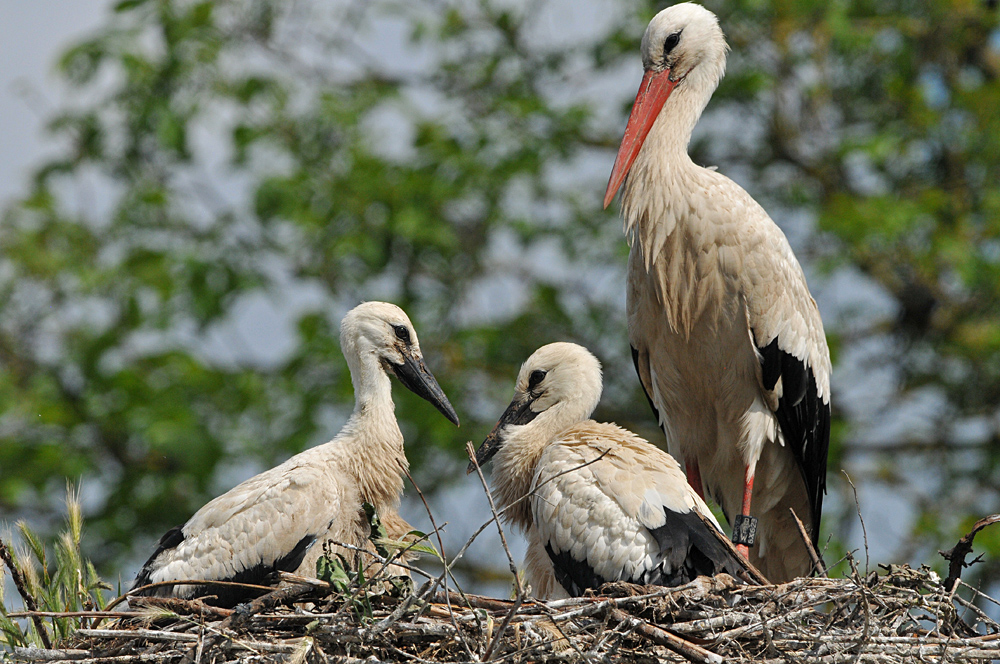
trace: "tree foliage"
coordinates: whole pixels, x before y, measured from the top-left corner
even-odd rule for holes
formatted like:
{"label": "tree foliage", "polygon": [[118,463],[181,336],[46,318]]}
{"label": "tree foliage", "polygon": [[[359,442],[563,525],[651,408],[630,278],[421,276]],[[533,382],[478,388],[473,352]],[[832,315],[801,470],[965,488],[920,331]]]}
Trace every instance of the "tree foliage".
{"label": "tree foliage", "polygon": [[[482,435],[495,420],[519,363],[543,342],[574,339],[594,349],[605,363],[608,386],[599,415],[661,440],[631,370],[624,326],[623,265],[627,251],[615,213],[600,210],[600,197],[638,77],[638,41],[658,5],[621,2],[367,1],[123,0],[98,32],[61,55],[59,70],[77,92],[50,126],[63,142],[62,154],[37,170],[30,192],[5,211],[0,233],[0,501],[6,511],[48,517],[66,477],[83,477],[91,536],[107,545],[94,554],[106,564],[127,552],[137,533],[152,535],[180,522],[231,481],[335,434],[351,403],[350,383],[336,337],[339,318],[361,299],[392,299],[412,315],[431,367],[464,419],[459,432],[419,400],[395,390],[411,461],[462,457],[465,440]],[[832,487],[841,464],[868,485],[912,483],[913,531],[903,554],[927,557],[979,515],[999,510],[1000,404],[1000,53],[995,6],[981,2],[754,2],[712,3],[732,46],[729,71],[691,146],[700,163],[714,163],[749,189],[790,232],[818,293],[836,358]],[[448,479],[444,463],[419,473],[427,484]],[[838,291],[862,284],[884,307]],[[847,522],[827,519],[832,534]],[[879,437],[886,419],[898,425]]]}

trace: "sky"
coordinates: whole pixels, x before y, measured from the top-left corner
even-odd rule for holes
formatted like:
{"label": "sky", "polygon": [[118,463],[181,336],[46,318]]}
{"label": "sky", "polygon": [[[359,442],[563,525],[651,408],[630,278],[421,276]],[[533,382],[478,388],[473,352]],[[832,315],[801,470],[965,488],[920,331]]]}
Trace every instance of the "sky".
{"label": "sky", "polygon": [[46,118],[59,107],[66,90],[59,82],[56,67],[59,54],[97,28],[110,10],[113,0],[0,0],[0,97],[0,209],[12,198],[25,191],[30,170],[57,144],[46,138],[45,127]]}

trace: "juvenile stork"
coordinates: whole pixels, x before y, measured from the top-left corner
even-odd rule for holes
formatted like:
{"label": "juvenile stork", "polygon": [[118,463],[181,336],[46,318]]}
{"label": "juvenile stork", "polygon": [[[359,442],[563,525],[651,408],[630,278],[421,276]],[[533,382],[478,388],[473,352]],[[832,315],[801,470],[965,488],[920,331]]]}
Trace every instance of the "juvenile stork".
{"label": "juvenile stork", "polygon": [[830,425],[830,357],[818,309],[784,234],[746,191],[721,174],[694,164],[687,151],[692,131],[725,71],[727,45],[715,15],[698,5],[685,2],[663,10],[652,19],[641,42],[644,73],[604,197],[605,208],[623,184],[622,209],[630,251],[627,282],[627,318],[634,363],[647,396],[665,434],[669,451],[685,465],[688,479],[698,492],[716,500],[733,527],[733,540],[744,554],[750,552],[750,558],[773,582],[807,574],[812,565],[788,509],[793,508],[817,542],[824,494]]}
{"label": "juvenile stork", "polygon": [[552,599],[576,596],[612,580],[672,586],[689,582],[698,576],[725,572],[744,579],[763,581],[726,539],[706,504],[689,485],[674,458],[624,428],[588,419],[599,400],[603,386],[599,361],[583,347],[568,343],[553,343],[536,350],[520,369],[513,400],[475,454],[480,467],[494,457],[493,492],[504,519],[526,533],[529,545],[525,561],[526,578],[537,598]]}
{"label": "juvenile stork", "polygon": [[[402,470],[408,466],[391,396],[390,375],[395,375],[403,385],[428,401],[457,426],[460,422],[451,404],[424,363],[414,328],[405,313],[396,305],[368,301],[348,312],[341,324],[341,346],[350,371],[356,403],[349,421],[332,441],[299,453],[280,465],[251,478],[203,506],[186,523],[167,532],[138,575],[132,588],[163,581],[182,580],[234,581],[251,584],[262,584],[276,571],[293,571],[312,577],[322,548],[312,544],[329,540],[365,548],[369,527],[362,505],[366,502],[374,506],[392,536],[401,538],[410,528],[395,512],[403,489]],[[215,605],[232,606],[254,596],[243,589],[221,586],[181,585],[153,589],[149,594],[189,598],[208,593],[216,595]]]}

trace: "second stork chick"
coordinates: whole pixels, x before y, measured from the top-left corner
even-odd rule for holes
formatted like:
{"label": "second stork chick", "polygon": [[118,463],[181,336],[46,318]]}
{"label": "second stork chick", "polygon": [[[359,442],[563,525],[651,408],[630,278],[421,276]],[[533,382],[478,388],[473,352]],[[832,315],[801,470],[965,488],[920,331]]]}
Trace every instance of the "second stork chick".
{"label": "second stork chick", "polygon": [[494,458],[493,492],[505,521],[524,531],[529,541],[524,574],[536,597],[547,600],[579,595],[612,580],[671,586],[685,584],[700,575],[713,575],[723,572],[745,579],[764,581],[733,548],[706,504],[689,485],[674,458],[635,434],[616,425],[588,420],[602,395],[601,363],[587,349],[572,343],[552,343],[537,350],[520,368],[513,400],[475,454],[480,467]]}
{"label": "second stork chick", "polygon": [[[167,532],[136,578],[133,589],[157,582],[186,580],[231,581],[247,584],[265,584],[276,571],[293,571],[312,577],[325,540],[366,548],[369,522],[362,508],[365,502],[374,506],[392,538],[400,540],[409,528],[396,511],[403,488],[402,473],[408,466],[391,394],[390,374],[396,376],[403,385],[428,401],[457,426],[460,421],[440,386],[425,365],[413,325],[400,307],[382,302],[366,302],[349,311],[341,324],[341,344],[355,391],[355,410],[334,440],[302,452],[278,466],[249,479],[203,506],[184,524]],[[213,605],[232,606],[255,596],[252,590],[225,585],[181,584],[150,589],[140,593],[188,598],[208,593],[215,595]]]}

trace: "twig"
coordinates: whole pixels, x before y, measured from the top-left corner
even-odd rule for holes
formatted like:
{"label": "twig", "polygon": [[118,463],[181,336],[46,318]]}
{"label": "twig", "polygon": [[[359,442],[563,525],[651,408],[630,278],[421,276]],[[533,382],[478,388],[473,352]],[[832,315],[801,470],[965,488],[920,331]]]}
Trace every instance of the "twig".
{"label": "twig", "polygon": [[76,631],[79,636],[111,639],[116,638],[144,639],[158,641],[183,642],[195,642],[199,637],[193,634],[144,629],[81,629]]}
{"label": "twig", "polygon": [[95,611],[68,611],[64,612],[52,611],[25,611],[13,612],[6,614],[10,618],[23,618],[35,616],[46,618],[129,618],[140,617],[141,614],[134,612],[110,612],[93,610]]}
{"label": "twig", "polygon": [[722,664],[726,659],[663,629],[647,623],[616,608],[609,608],[610,615],[614,620],[634,628],[635,631],[656,644],[661,645],[684,657],[690,661],[702,664]]}
{"label": "twig", "polygon": [[8,548],[0,537],[0,557],[2,557],[5,564],[10,571],[11,576],[28,612],[32,614],[31,619],[43,644],[46,649],[51,649],[52,645],[40,616],[36,615],[38,610],[37,605],[33,598],[24,585],[24,581],[19,569],[16,566]]}
{"label": "twig", "polygon": [[474,448],[472,443],[467,441],[466,446],[466,450],[472,464],[476,471],[487,498],[498,532],[505,553],[509,563],[510,570],[514,578],[515,587],[518,599],[523,597],[523,589],[520,582],[518,570],[508,545],[506,539],[493,498],[481,469],[476,458]]}
{"label": "twig", "polygon": [[788,508],[797,526],[801,538],[812,560],[813,566],[813,570],[823,577],[827,577],[828,573],[826,568],[811,539],[805,529],[804,525],[795,512],[793,508]]}
{"label": "twig", "polygon": [[216,580],[182,579],[157,582],[131,589],[122,595],[118,597],[106,606],[106,610],[110,610],[119,604],[133,597],[144,596],[144,592],[163,587],[169,587],[181,585],[192,585],[196,586],[209,585],[232,587],[257,590],[267,593],[275,589],[270,586],[266,586],[228,581]]}
{"label": "twig", "polygon": [[869,550],[866,527],[861,512],[860,505],[856,488],[846,470],[842,470],[842,471],[853,491],[855,502],[857,512],[862,529],[866,555],[866,575],[868,574],[870,566],[869,555]]}
{"label": "twig", "polygon": [[464,603],[469,609],[482,609],[496,611],[508,611],[513,604],[511,601],[484,597],[476,595],[466,594],[461,596],[449,593],[450,598],[445,597],[445,592],[438,591],[428,599],[434,603],[445,604],[449,602]]}
{"label": "twig", "polygon": [[[451,572],[448,563],[442,536],[434,518],[432,511],[424,495],[412,477],[408,469],[403,463],[398,463],[401,469],[414,487],[424,506],[439,544],[439,550],[444,568],[441,576],[437,582],[443,581],[445,592],[447,589],[447,579]],[[455,629],[458,639],[470,660],[476,659],[461,630],[454,616],[453,610],[449,601],[447,605],[450,618]],[[456,588],[462,593],[461,589],[456,581]],[[446,600],[449,596],[446,592]]]}
{"label": "twig", "polygon": [[[611,660],[615,657],[622,644],[624,643],[625,639],[631,636],[637,627],[636,623],[631,625],[625,625],[621,632],[617,627],[611,630],[612,635],[617,635],[617,637],[611,645],[606,654],[606,659]],[[610,612],[606,612],[604,622],[602,628],[606,630],[611,617]],[[611,639],[611,635],[602,637],[601,642],[606,642]]]}
{"label": "twig", "polygon": [[90,657],[90,651],[78,649],[41,649],[33,647],[28,648],[16,646],[14,648],[14,659],[20,661],[43,662],[47,661],[80,660]]}
{"label": "twig", "polygon": [[484,661],[490,661],[495,647],[503,636],[513,617],[523,602],[524,594],[520,581],[518,570],[508,546],[498,513],[490,491],[476,457],[474,448],[471,442],[467,441],[466,450],[470,459],[470,463],[475,469],[487,497],[492,514],[494,518],[504,551],[507,557],[514,580],[516,595],[515,600],[500,626],[488,645],[483,656]]}
{"label": "twig", "polygon": [[978,532],[990,525],[1000,522],[1000,513],[978,520],[970,532],[960,539],[955,546],[947,551],[938,551],[949,563],[949,573],[944,583],[945,590],[952,593],[957,586],[963,568],[971,566],[976,560],[967,564],[964,559],[972,550],[972,543]]}
{"label": "twig", "polygon": [[314,590],[313,586],[306,585],[290,585],[290,586],[273,590],[267,594],[251,601],[245,610],[235,611],[218,625],[219,632],[227,629],[235,631],[243,626],[255,615],[269,610],[279,605],[293,603],[301,600]]}
{"label": "twig", "polygon": [[205,624],[204,620],[200,620],[198,626],[198,638],[195,650],[195,664],[201,664],[201,662],[204,650],[205,640]]}
{"label": "twig", "polygon": [[[219,620],[226,618],[233,613],[232,609],[221,608],[210,605],[199,599],[190,600],[172,597],[139,596],[130,598],[130,606],[137,608],[150,608],[163,610],[182,615],[196,615],[202,618],[207,618]],[[110,615],[98,617],[116,617]],[[96,623],[93,627],[97,627]]]}
{"label": "twig", "polygon": [[871,609],[868,597],[869,590],[866,585],[865,580],[861,578],[856,566],[853,555],[848,552],[847,557],[853,572],[854,580],[858,588],[861,595],[864,614],[863,631],[856,644],[854,644],[857,649],[856,653],[857,657],[855,661],[860,660],[860,656],[864,648],[869,641],[871,630]]}

